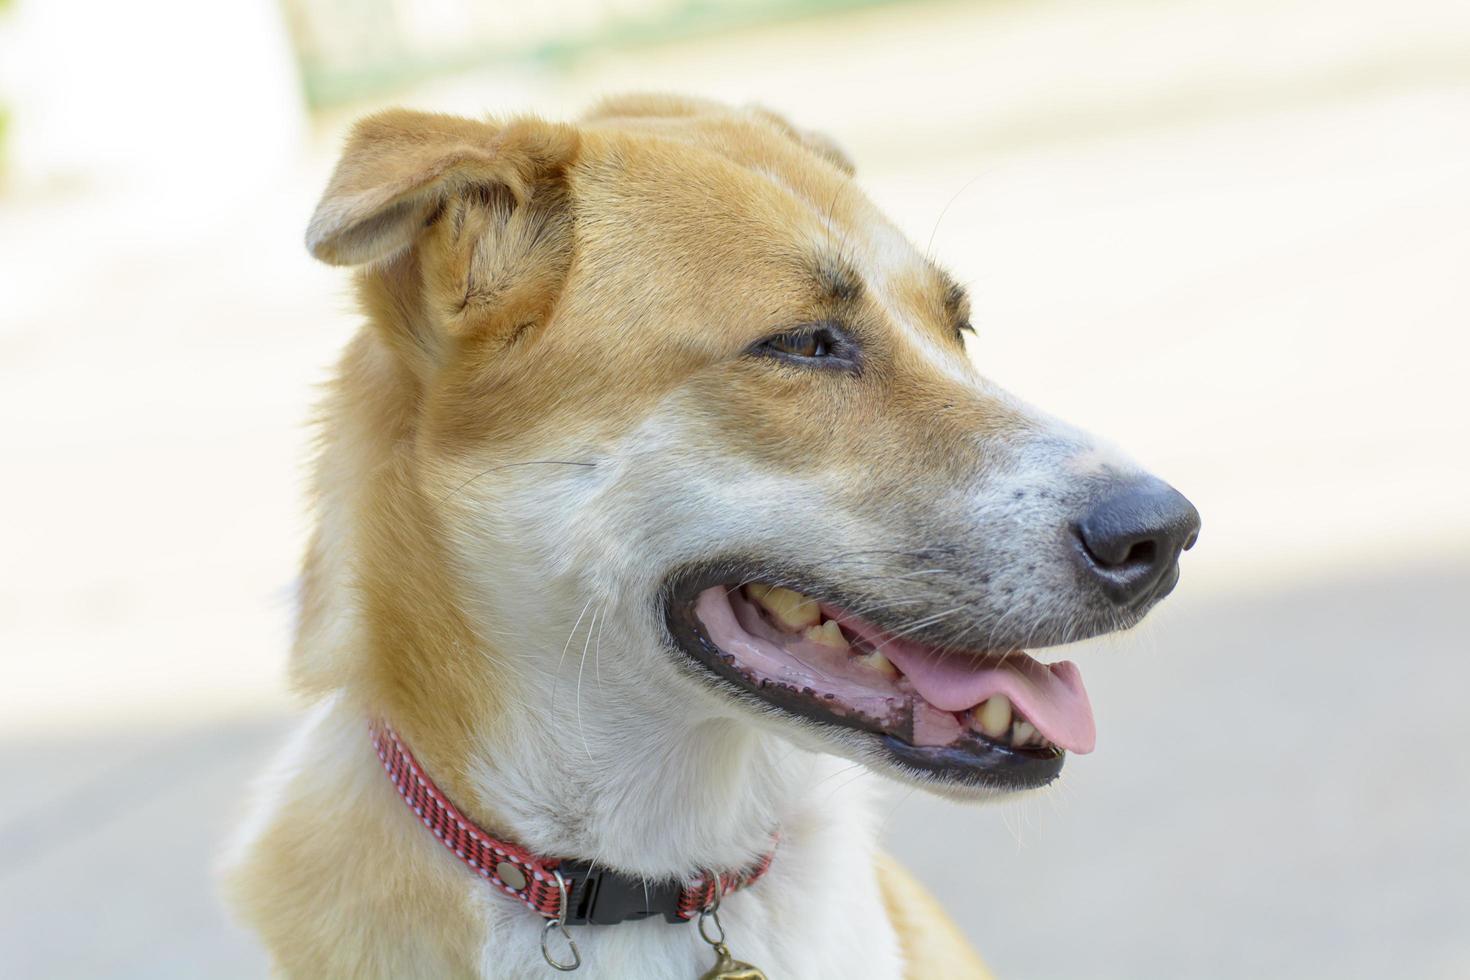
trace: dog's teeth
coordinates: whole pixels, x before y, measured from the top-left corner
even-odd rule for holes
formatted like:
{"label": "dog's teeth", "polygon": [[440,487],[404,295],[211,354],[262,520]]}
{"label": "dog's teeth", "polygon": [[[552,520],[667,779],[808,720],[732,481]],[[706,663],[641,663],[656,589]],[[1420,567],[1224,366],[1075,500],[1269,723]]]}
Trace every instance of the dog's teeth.
{"label": "dog's teeth", "polygon": [[1008,698],[1002,694],[996,694],[986,700],[972,710],[973,720],[988,737],[1001,738],[1010,727],[1012,719],[1012,709]]}
{"label": "dog's teeth", "polygon": [[806,640],[840,651],[847,651],[850,647],[837,622],[833,620],[825,620],[820,625],[808,627],[802,634]]}
{"label": "dog's teeth", "polygon": [[817,602],[797,592],[781,587],[762,587],[763,591],[747,585],[747,593],[768,612],[775,624],[787,632],[796,633],[808,627],[816,626],[820,622],[821,613]]}
{"label": "dog's teeth", "polygon": [[881,651],[874,650],[866,654],[862,654],[852,658],[857,662],[868,668],[877,672],[891,680],[897,678],[899,674],[898,670]]}
{"label": "dog's teeth", "polygon": [[1039,742],[1041,737],[1033,725],[1023,720],[1016,720],[1013,727],[1011,737],[1012,743],[1019,746],[1029,744],[1034,741]]}

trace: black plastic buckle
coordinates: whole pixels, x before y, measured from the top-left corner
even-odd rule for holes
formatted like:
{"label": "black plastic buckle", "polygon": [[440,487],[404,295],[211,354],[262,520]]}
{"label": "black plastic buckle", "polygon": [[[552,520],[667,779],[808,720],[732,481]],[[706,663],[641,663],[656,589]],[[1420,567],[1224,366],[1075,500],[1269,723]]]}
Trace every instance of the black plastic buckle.
{"label": "black plastic buckle", "polygon": [[679,900],[683,891],[677,881],[648,882],[610,869],[594,868],[589,862],[563,861],[558,868],[569,882],[569,913],[565,920],[567,925],[609,925],[661,915],[670,923],[683,922],[679,915]]}

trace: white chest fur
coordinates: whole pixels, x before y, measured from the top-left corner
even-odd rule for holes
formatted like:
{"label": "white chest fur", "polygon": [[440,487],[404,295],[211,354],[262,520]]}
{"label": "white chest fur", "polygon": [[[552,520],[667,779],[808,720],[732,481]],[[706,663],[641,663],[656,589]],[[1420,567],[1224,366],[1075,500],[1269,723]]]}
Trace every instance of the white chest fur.
{"label": "white chest fur", "polygon": [[[853,778],[842,762],[829,761],[831,779],[815,782],[804,810],[785,826],[772,869],[750,889],[726,897],[720,914],[732,955],[760,968],[771,978],[899,978],[903,974],[897,939],[883,908],[875,872],[875,842],[869,827],[870,798],[872,777],[864,775],[848,786],[834,785]],[[656,919],[617,925],[571,927],[584,963],[574,976],[588,978],[644,978],[648,980],[695,980],[716,962],[712,948],[700,939],[694,923],[675,925]],[[480,972],[486,978],[546,977],[552,973],[539,952],[541,921],[535,916],[485,889],[475,889],[488,926]]]}

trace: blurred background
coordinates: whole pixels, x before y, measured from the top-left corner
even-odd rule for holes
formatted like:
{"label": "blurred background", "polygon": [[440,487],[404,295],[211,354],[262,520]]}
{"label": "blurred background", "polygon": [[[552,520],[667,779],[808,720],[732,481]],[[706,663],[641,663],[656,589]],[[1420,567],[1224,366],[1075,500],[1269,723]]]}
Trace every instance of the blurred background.
{"label": "blurred background", "polygon": [[1099,748],[1045,793],[991,808],[964,808],[894,791],[888,843],[939,894],[1002,978],[1470,977],[1470,646],[1464,625],[1470,582],[1470,5],[1460,0],[888,0],[129,0],[0,0],[0,787],[0,973],[7,977],[260,977],[266,959],[214,899],[208,866],[255,773],[298,711],[282,685],[292,582],[308,524],[303,493],[310,402],[356,322],[343,273],[312,263],[299,243],[350,119],[389,102],[475,114],[533,110],[567,118],[608,92],[670,89],[768,106],[835,137],[859,163],[859,185],[971,287],[981,368],[1019,393],[1122,444],[1197,502],[1206,526],[1176,595],[1137,632],[1080,650],[1100,723]]}

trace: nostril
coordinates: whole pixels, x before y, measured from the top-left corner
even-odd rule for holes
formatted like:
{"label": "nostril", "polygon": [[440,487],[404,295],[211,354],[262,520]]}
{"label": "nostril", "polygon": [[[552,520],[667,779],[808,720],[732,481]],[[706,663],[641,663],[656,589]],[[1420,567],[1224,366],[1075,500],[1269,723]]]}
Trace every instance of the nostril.
{"label": "nostril", "polygon": [[1112,488],[1112,492],[1093,505],[1073,529],[1088,574],[1105,593],[1116,602],[1130,606],[1164,594],[1163,582],[1168,579],[1170,589],[1177,576],[1177,562],[1180,552],[1194,545],[1199,529],[1198,513],[1188,501],[1161,481],[1145,479]]}
{"label": "nostril", "polygon": [[1091,532],[1085,527],[1074,527],[1074,532],[1087,556],[1100,568],[1110,570],[1122,570],[1134,566],[1151,566],[1157,557],[1158,547],[1153,539],[1132,540]]}
{"label": "nostril", "polygon": [[1156,559],[1158,549],[1155,540],[1145,540],[1134,544],[1130,547],[1122,562],[1123,566],[1132,565],[1141,565],[1152,566]]}

